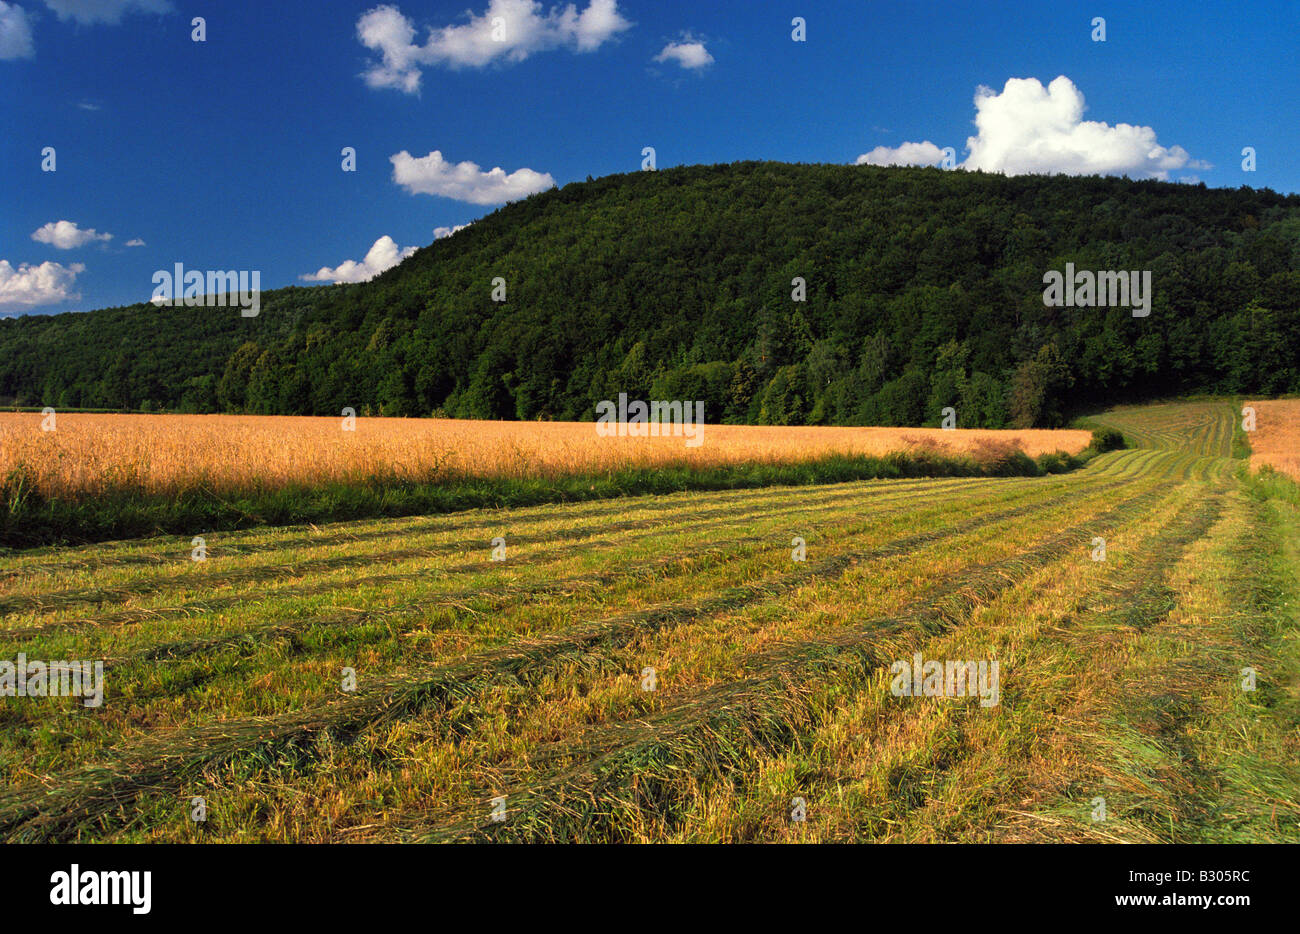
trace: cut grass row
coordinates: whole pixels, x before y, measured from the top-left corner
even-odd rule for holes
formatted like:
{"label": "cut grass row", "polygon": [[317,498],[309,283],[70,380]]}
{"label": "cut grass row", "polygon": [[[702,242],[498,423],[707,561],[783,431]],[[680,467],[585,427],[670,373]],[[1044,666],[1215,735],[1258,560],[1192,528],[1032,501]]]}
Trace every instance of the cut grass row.
{"label": "cut grass row", "polygon": [[[70,633],[58,642],[47,640],[41,643],[44,647],[74,653],[79,651],[97,654],[123,645],[122,640],[113,639],[113,633],[98,625],[90,625],[85,633]],[[402,620],[410,614],[391,612],[393,608],[383,604],[370,612],[384,624],[380,630],[391,634],[395,623],[413,624],[428,632],[434,627],[441,628],[456,623],[454,614],[450,619],[417,618]],[[873,517],[870,521],[877,538],[895,533],[889,548],[897,547],[898,536],[914,518],[908,515],[896,515],[891,522],[882,522],[883,517]],[[788,561],[788,549],[779,537],[769,535],[762,562],[771,569],[791,566]],[[155,650],[161,648],[165,654],[169,648],[166,644],[157,646],[158,627],[152,625],[148,632],[141,633],[139,641],[152,647],[147,652],[155,657],[147,659],[152,662],[157,660]],[[229,624],[223,619],[217,619],[204,626],[203,618],[178,621],[184,630],[192,632],[195,627],[208,631],[214,627],[219,630]],[[258,632],[248,633],[232,633],[236,639],[226,638],[245,654],[249,647],[245,642],[252,642],[251,648],[273,650],[274,646],[261,646],[257,641],[244,639],[248,635],[258,636]],[[308,617],[287,625],[307,631],[319,624],[333,625],[337,620]],[[128,699],[136,699],[135,682],[128,678],[120,677],[114,680]],[[221,659],[204,656],[195,660],[196,666],[207,673],[208,678],[212,677],[213,664]],[[732,555],[731,568],[725,572],[732,578],[745,570],[735,562],[744,555]],[[860,535],[866,530],[866,521],[853,519],[850,530]],[[670,539],[656,544],[672,553],[675,542]],[[707,582],[707,577],[696,573],[693,584],[703,587]],[[159,674],[156,666],[151,664],[145,667],[146,676],[153,677]],[[346,638],[359,638],[359,633],[352,631],[344,631],[340,634]],[[628,582],[639,590],[644,582],[634,577]],[[533,607],[515,607],[516,614],[527,613]],[[665,577],[658,584],[670,586],[674,583],[671,578]],[[819,545],[817,538],[812,538],[814,556]],[[595,608],[600,608],[609,602],[608,595]],[[565,603],[567,608],[572,608],[573,602],[570,598]],[[1013,509],[1012,513],[1023,513],[1025,509]],[[112,643],[107,644],[102,641],[106,636]],[[645,599],[645,595],[638,593],[637,598]],[[26,644],[33,650],[37,644]],[[1042,495],[1049,494],[1050,490],[1043,490]],[[836,542],[832,535],[827,541]],[[466,622],[475,623],[473,617]],[[942,510],[931,510],[936,513]]]}
{"label": "cut grass row", "polygon": [[481,806],[467,824],[449,824],[427,834],[428,839],[502,838],[531,841],[562,839],[626,840],[632,810],[661,835],[680,832],[685,818],[683,805],[709,781],[723,780],[743,796],[753,756],[802,746],[812,725],[810,699],[828,691],[840,696],[859,693],[873,680],[883,689],[889,680],[878,676],[891,662],[933,645],[933,639],[967,622],[976,611],[993,604],[1020,580],[1073,554],[1073,563],[1082,563],[1078,542],[1085,533],[1105,531],[1128,510],[1118,506],[1008,559],[976,566],[928,590],[887,616],[848,620],[832,629],[833,636],[814,638],[748,661],[746,676],[678,697],[653,714],[581,736],[562,751],[537,751],[529,765],[559,764],[558,775],[553,781],[538,780],[510,789],[521,813],[505,827],[486,820]]}
{"label": "cut grass row", "polygon": [[[381,721],[394,712],[443,707],[467,698],[473,703],[490,705],[494,694],[516,682],[523,670],[555,675],[557,663],[580,661],[595,648],[606,652],[618,648],[608,621],[594,627],[582,638],[576,638],[573,615],[566,615],[554,621],[551,627],[557,630],[557,639],[534,646],[520,642],[528,630],[517,631],[509,635],[495,662],[486,669],[482,666],[491,659],[446,667],[440,679],[400,677],[394,681],[381,679],[363,689],[357,697],[339,704],[332,704],[323,710],[302,710],[301,698],[291,695],[282,698],[291,712],[279,718],[286,731],[279,738],[290,742],[324,729],[348,731],[357,727],[346,714],[349,704],[362,708],[361,726],[377,717]],[[792,589],[788,583],[769,591],[772,582],[761,577],[749,586],[740,603],[735,603],[736,594],[728,594],[725,588],[718,592],[717,603],[674,608],[671,604],[649,608],[649,612],[639,613],[636,609],[624,617],[623,627],[629,638],[661,631],[667,634],[697,631],[700,624],[763,596],[770,607],[782,610]],[[1019,524],[990,525],[986,522],[977,523],[979,527],[989,526],[982,547],[1013,554],[1021,542],[1045,521],[1058,521],[1059,517],[1093,502],[1098,509],[1105,500],[1115,500],[1112,491],[1080,482],[1074,485],[1082,496],[1062,497],[1060,489],[1051,489],[1043,484],[1060,485],[1062,481],[1015,481],[1041,488],[1041,496],[1052,504],[1027,517]],[[190,755],[199,754],[197,759],[187,758],[175,736],[159,736],[156,741],[143,742],[137,756],[128,757],[128,761],[157,764],[159,760],[172,762],[171,770],[163,774],[173,774],[180,768],[190,774],[198,767],[209,767],[221,763],[222,740],[241,735],[242,727],[237,723],[216,723],[211,730],[202,730],[197,723],[192,733],[198,734],[199,750],[190,749]],[[248,683],[260,684],[268,679],[256,677],[256,672],[244,670],[232,679],[229,688],[230,699],[248,702]],[[100,775],[134,775],[134,769],[119,762],[97,767]],[[259,737],[274,737],[278,730],[269,720],[259,720],[246,728],[256,730]],[[881,531],[886,541],[897,538],[904,525],[884,526]],[[318,681],[335,677],[336,669],[327,666],[312,672]],[[56,802],[52,793],[42,793],[43,806],[48,811]],[[830,579],[834,584],[844,579],[845,564],[841,561],[835,569],[838,575]],[[1157,478],[1151,473],[1131,482],[1138,486],[1154,482]],[[955,497],[950,509],[959,513],[966,507],[960,497]],[[951,548],[935,549],[947,561],[955,560]],[[617,676],[620,680],[626,677],[626,662],[615,655],[612,661],[623,662]],[[286,672],[271,668],[277,684]],[[547,667],[539,670],[537,663],[541,657],[548,657]],[[442,702],[436,703],[438,684],[444,693]],[[699,581],[700,589],[706,593],[711,589],[705,581]],[[222,715],[220,709],[205,711],[209,716]],[[880,596],[887,600],[894,596],[886,589]],[[605,670],[612,660],[607,658],[598,668]],[[835,541],[839,550],[852,543]],[[68,778],[69,785],[75,790],[78,781]],[[1140,459],[1146,455],[1134,454],[1123,458]],[[1171,465],[1178,462],[1178,458],[1165,458]],[[906,581],[896,581],[895,588],[906,585]],[[165,778],[155,773],[154,783]],[[188,707],[200,698],[190,697]],[[109,794],[106,799],[112,803],[116,798]],[[551,683],[534,679],[533,684]],[[1186,464],[1175,473],[1186,472]],[[733,574],[744,569],[729,568]],[[876,558],[883,557],[878,546]],[[149,716],[155,721],[159,711]],[[94,800],[104,801],[102,794]],[[392,662],[400,662],[400,654]],[[823,573],[833,568],[821,568]]]}
{"label": "cut grass row", "polygon": [[895,699],[887,692],[888,679],[880,679],[841,708],[823,694],[814,701],[813,727],[794,751],[760,758],[748,772],[762,786],[790,789],[808,800],[808,827],[778,827],[751,796],[737,795],[731,787],[708,790],[696,832],[727,840],[762,828],[776,838],[826,840],[863,839],[916,842],[956,839],[987,842],[1011,838],[1008,825],[1042,820],[1030,797],[1034,786],[1046,774],[1069,777],[1082,799],[1071,809],[1086,820],[1093,796],[1107,789],[1078,779],[1079,754],[1064,737],[1066,729],[1095,729],[1095,724],[1077,723],[1071,704],[1109,686],[1096,640],[1080,638],[1083,632],[1114,639],[1128,624],[1155,621],[1168,609],[1163,576],[1222,513],[1222,497],[1206,489],[1191,497],[1185,490],[1175,511],[1152,510],[1131,527],[1109,538],[1109,559],[1102,565],[1062,564],[1025,578],[963,626],[925,646],[926,657],[963,658],[987,652],[1002,660],[1002,702],[992,711],[968,701]]}
{"label": "cut grass row", "polygon": [[[807,535],[816,554],[819,536],[835,529],[891,520],[891,525],[877,529],[882,534],[918,519],[929,521],[984,492],[994,492],[1003,506],[1028,496],[1047,497],[1064,487],[1062,480],[1026,486],[1013,481],[1010,486],[968,488],[954,499],[948,486],[937,482],[933,491],[895,494],[876,488],[845,492],[774,516],[760,511],[736,511],[729,523],[766,521],[765,529],[739,538],[720,535],[727,522],[703,527],[680,523],[680,515],[664,522],[669,530],[614,542],[604,570],[588,575],[590,584],[604,586],[621,577],[636,577],[647,570],[670,576],[674,567],[687,571],[697,556],[713,553],[727,554],[737,547],[768,550],[781,558],[789,553],[782,535],[793,529]],[[126,624],[155,623],[145,635],[155,645],[160,623],[172,617],[187,630],[229,627],[228,613],[215,620],[202,618],[244,603],[259,604],[251,608],[260,617],[297,597],[339,594],[355,603],[360,582],[342,575],[335,586],[264,586],[275,574],[299,573],[303,566],[295,560],[291,565],[251,576],[225,600],[177,606],[156,602],[153,585],[136,588],[148,597],[135,608],[96,610],[89,616],[68,618],[62,602],[48,593],[28,598],[33,604],[22,618],[35,625],[7,630],[8,638],[27,637],[10,645],[12,651],[35,647],[28,639],[41,633],[44,648],[100,652],[110,647],[100,637],[117,640],[112,628]],[[420,562],[421,573],[408,575],[413,583],[433,585],[428,592],[453,601],[498,591],[528,598],[539,588],[563,592],[566,581],[552,565],[563,563],[552,553],[544,550],[518,553],[510,560],[496,565],[485,558],[472,566],[475,572],[464,581],[472,586],[447,593],[439,590],[450,572],[464,571],[463,566]],[[660,555],[646,562],[629,564],[622,550],[640,541]],[[51,630],[80,627],[89,630],[80,641],[51,642]],[[383,563],[391,554],[382,548],[358,560],[371,564]],[[118,596],[116,590],[78,591],[81,597],[100,599]],[[311,619],[291,604],[283,616],[310,623]],[[841,508],[838,525],[822,524],[838,502]],[[380,575],[380,585],[392,584],[397,575]],[[572,577],[567,581],[582,590],[583,577]],[[701,531],[709,532],[703,543],[697,542]],[[855,510],[865,510],[864,518],[855,518]],[[776,531],[787,521],[785,533]]]}
{"label": "cut grass row", "polygon": [[[1037,811],[1011,826],[1015,839],[1140,842],[1300,842],[1300,646],[1295,638],[1300,615],[1300,556],[1295,545],[1300,518],[1294,506],[1279,500],[1258,502],[1234,492],[1227,516],[1169,575],[1163,601],[1170,611],[1149,625],[1134,626],[1117,634],[1094,633],[1081,652],[1091,660],[1090,672],[1103,687],[1078,701],[1070,721],[1090,723],[1090,730],[1067,729],[1074,751],[1074,773],[1044,768],[1036,783]],[[1108,820],[1092,821],[1089,795],[1102,795],[1107,801]],[[1245,690],[1243,672],[1247,667],[1258,672],[1254,690]]]}
{"label": "cut grass row", "polygon": [[[639,501],[622,514],[601,513],[586,520],[538,523],[531,514],[493,515],[475,537],[447,536],[444,529],[405,527],[400,534],[393,529],[380,539],[367,538],[338,545],[336,536],[328,534],[298,550],[290,546],[275,553],[259,547],[256,552],[263,560],[231,562],[230,558],[249,552],[237,544],[226,548],[218,538],[204,562],[193,562],[187,542],[181,542],[161,574],[162,559],[147,571],[136,567],[98,576],[99,581],[121,579],[119,584],[49,590],[51,579],[67,579],[72,566],[41,569],[46,573],[35,575],[27,568],[14,568],[18,579],[9,596],[0,599],[0,614],[7,616],[80,605],[122,601],[140,595],[199,589],[214,596],[228,589],[241,594],[240,584],[265,585],[285,576],[316,577],[344,571],[353,585],[367,581],[353,576],[357,570],[383,565],[417,565],[423,574],[432,568],[446,573],[445,558],[480,555],[463,569],[480,569],[491,564],[491,538],[508,536],[506,553],[524,554],[530,565],[661,535],[666,527],[680,526],[700,538],[733,525],[739,511],[734,503],[704,505],[681,500],[672,510],[644,509]],[[778,495],[746,506],[772,504],[766,511],[745,509],[746,518],[789,518],[804,523],[859,499],[858,506],[890,504],[908,508],[918,502],[909,489],[874,487],[870,492],[855,486],[827,490],[811,505],[806,491],[783,489]],[[918,487],[933,496],[958,485],[958,480],[946,484]],[[526,546],[569,541],[574,545],[528,551]]]}
{"label": "cut grass row", "polygon": [[[529,596],[539,591],[563,591],[567,581],[582,590],[584,576],[591,585],[605,586],[618,577],[685,568],[709,555],[721,559],[734,547],[759,548],[765,543],[777,554],[786,554],[791,532],[806,537],[815,554],[820,536],[847,523],[884,520],[905,526],[917,513],[921,519],[987,495],[995,502],[1013,502],[1017,497],[1050,495],[1066,482],[1058,480],[1026,485],[1023,481],[980,481],[960,490],[943,481],[932,481],[932,489],[897,490],[886,484],[831,488],[801,506],[782,503],[780,509],[732,509],[731,517],[705,524],[686,521],[701,509],[685,504],[643,535],[594,539],[590,550],[560,555],[549,549],[513,551],[506,562],[491,562],[479,546],[479,559],[463,565],[415,559],[399,562],[397,571],[408,565],[415,570],[354,578],[347,568],[302,581],[303,570],[313,565],[290,552],[280,564],[257,565],[256,573],[248,573],[247,563],[236,559],[210,562],[215,574],[174,582],[179,589],[169,589],[147,577],[128,590],[109,585],[126,572],[117,567],[102,569],[97,577],[80,570],[39,578],[33,592],[11,598],[27,608],[9,617],[9,627],[0,634],[12,652],[30,647],[27,640],[40,635],[46,648],[102,650],[104,645],[51,643],[54,630],[81,628],[116,639],[114,627],[151,623],[155,639],[169,621],[185,630],[231,627],[238,615],[296,619],[338,597],[352,606],[373,587],[386,601],[388,584],[410,584],[405,595],[425,593],[452,600],[499,594]],[[379,570],[394,553],[375,542],[372,548],[355,556],[356,565]],[[507,517],[495,517],[484,532],[506,529],[534,527],[529,510]],[[1125,472],[1100,463],[1094,473],[1105,482],[1122,482]],[[99,586],[69,590],[63,583],[69,578]],[[737,538],[732,532],[740,521],[756,528]],[[175,602],[200,588],[205,595],[202,600]],[[114,603],[120,595],[129,598],[128,606],[99,607],[99,603]],[[573,576],[574,564],[592,569],[582,576]],[[1137,454],[1115,464],[1142,460]]]}

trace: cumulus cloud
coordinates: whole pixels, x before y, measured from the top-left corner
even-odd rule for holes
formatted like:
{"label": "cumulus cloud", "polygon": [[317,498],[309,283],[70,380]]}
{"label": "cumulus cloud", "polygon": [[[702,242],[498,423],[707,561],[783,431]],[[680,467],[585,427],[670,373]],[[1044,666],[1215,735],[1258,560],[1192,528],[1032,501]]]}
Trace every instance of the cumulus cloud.
{"label": "cumulus cloud", "polygon": [[936,164],[942,160],[944,155],[943,150],[929,141],[920,143],[908,142],[894,148],[878,146],[869,152],[858,156],[854,164],[883,166],[898,165],[927,166]]}
{"label": "cumulus cloud", "polygon": [[376,240],[362,261],[346,260],[335,268],[321,267],[316,273],[300,275],[300,279],[307,281],[327,281],[335,283],[354,283],[367,281],[396,265],[414,253],[417,248],[412,246],[401,250],[390,236],[385,235]]}
{"label": "cumulus cloud", "polygon": [[34,51],[31,28],[26,12],[22,7],[0,0],[0,60],[9,60],[33,57]]}
{"label": "cumulus cloud", "polygon": [[125,13],[134,11],[159,14],[172,12],[174,8],[169,0],[45,0],[46,6],[58,15],[61,20],[73,20],[80,24],[87,25],[98,23],[115,24],[119,23]]}
{"label": "cumulus cloud", "polygon": [[125,243],[125,247],[141,247],[146,246],[146,242],[138,238],[133,238]]}
{"label": "cumulus cloud", "polygon": [[77,262],[66,267],[56,262],[47,261],[39,265],[21,264],[16,269],[6,260],[0,260],[0,311],[27,310],[38,306],[54,304],[69,300],[80,300],[80,294],[71,292],[77,275],[85,271],[85,266]]}
{"label": "cumulus cloud", "polygon": [[1036,173],[1093,174],[1129,173],[1166,179],[1169,171],[1192,164],[1189,155],[1181,146],[1165,147],[1158,145],[1154,128],[1083,120],[1084,96],[1066,76],[1059,76],[1045,88],[1037,79],[1008,79],[1001,94],[982,86],[975,95],[977,135],[966,140],[970,155],[964,167],[1015,174]]}
{"label": "cumulus cloud", "polygon": [[[1129,175],[1167,180],[1171,170],[1211,167],[1193,158],[1181,146],[1161,146],[1152,127],[1083,120],[1084,96],[1071,80],[1062,74],[1045,87],[1036,79],[1009,78],[1001,93],[981,85],[975,96],[977,135],[966,139],[967,158],[961,168],[1008,174]],[[933,143],[906,143],[893,151],[880,147],[858,158],[859,164],[878,154],[939,151]]]}
{"label": "cumulus cloud", "polygon": [[688,38],[678,42],[671,42],[655,57],[654,61],[659,62],[674,61],[685,69],[701,69],[713,63],[714,59],[701,41]]}
{"label": "cumulus cloud", "polygon": [[519,62],[538,52],[564,47],[581,52],[593,50],[632,25],[619,12],[616,0],[591,0],[580,14],[573,3],[545,11],[538,0],[490,0],[486,11],[479,15],[468,13],[468,23],[429,29],[425,42],[417,45],[415,25],[394,5],[381,5],[366,12],[357,20],[357,37],[365,47],[381,55],[362,75],[373,88],[392,88],[415,94],[420,86],[422,66],[481,67],[498,60]]}
{"label": "cumulus cloud", "polygon": [[435,239],[441,239],[450,236],[458,231],[468,228],[469,224],[457,225],[451,227],[443,226],[436,227],[433,232]]}
{"label": "cumulus cloud", "polygon": [[77,248],[96,241],[108,242],[114,236],[109,233],[100,234],[94,229],[80,229],[75,222],[60,220],[61,221],[47,223],[31,234],[31,239],[64,250]]}
{"label": "cumulus cloud", "polygon": [[546,190],[556,185],[550,173],[540,173],[528,168],[521,168],[508,174],[500,166],[485,172],[474,162],[451,163],[445,160],[440,151],[432,151],[426,157],[415,158],[405,150],[389,158],[393,165],[393,180],[412,194],[428,194],[481,205],[500,204]]}

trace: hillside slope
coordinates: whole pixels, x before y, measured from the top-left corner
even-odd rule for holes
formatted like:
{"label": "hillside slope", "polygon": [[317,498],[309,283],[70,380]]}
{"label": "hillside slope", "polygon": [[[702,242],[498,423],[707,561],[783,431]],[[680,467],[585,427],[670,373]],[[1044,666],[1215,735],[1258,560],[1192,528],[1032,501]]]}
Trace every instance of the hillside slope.
{"label": "hillside slope", "polygon": [[[961,426],[1058,425],[1071,411],[1133,399],[1194,392],[1269,394],[1300,390],[1300,196],[1110,178],[1015,177],[921,169],[749,162],[619,175],[565,186],[506,206],[366,284],[265,292],[260,317],[245,320],[227,308],[157,309],[150,306],[0,321],[0,401],[36,405],[335,415],[346,405],[372,414],[590,420],[595,403],[626,391],[632,398],[705,400],[707,420],[777,424],[937,424],[943,406],[954,406]],[[1128,308],[1044,308],[1043,275],[1070,262],[1079,270],[1151,270],[1154,296],[1149,317],[1134,317]],[[795,276],[806,281],[806,302],[791,301]],[[496,277],[505,279],[506,301],[492,301]]]}

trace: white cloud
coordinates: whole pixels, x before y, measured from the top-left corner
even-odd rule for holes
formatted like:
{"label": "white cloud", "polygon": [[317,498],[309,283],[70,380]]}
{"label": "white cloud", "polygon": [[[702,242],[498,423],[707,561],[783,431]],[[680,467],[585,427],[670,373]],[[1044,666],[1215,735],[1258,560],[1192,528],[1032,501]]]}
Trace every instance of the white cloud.
{"label": "white cloud", "polygon": [[146,242],[139,238],[133,238],[125,243],[125,247],[141,247],[146,246]]}
{"label": "white cloud", "polygon": [[[1154,128],[1083,120],[1084,97],[1072,81],[1062,74],[1045,87],[1036,79],[1008,79],[1001,94],[981,85],[975,96],[977,135],[966,139],[967,158],[961,168],[1009,174],[1129,175],[1167,180],[1172,169],[1211,167],[1193,158],[1180,146],[1164,147],[1157,142]],[[925,147],[939,148],[932,143],[906,143],[894,151],[880,147],[858,158],[860,164],[879,152],[892,153],[929,151]]]}
{"label": "white cloud", "polygon": [[445,160],[440,151],[433,151],[423,158],[414,158],[405,150],[389,158],[394,167],[393,180],[412,194],[428,194],[481,205],[500,204],[546,190],[556,185],[550,173],[540,173],[528,168],[521,168],[508,174],[500,166],[485,172],[474,162],[451,163]]}
{"label": "white cloud", "polygon": [[300,279],[307,281],[328,281],[336,283],[354,283],[367,281],[396,265],[414,253],[417,248],[412,246],[400,251],[392,237],[385,235],[376,240],[362,261],[346,260],[335,268],[321,267],[316,273],[300,275]]}
{"label": "white cloud", "polygon": [[114,236],[109,233],[100,234],[94,229],[79,229],[75,222],[60,220],[61,221],[47,223],[31,234],[31,239],[64,250],[77,248],[96,241],[108,242]]}
{"label": "white cloud", "polygon": [[357,36],[363,45],[380,54],[381,61],[373,62],[362,76],[373,88],[395,88],[411,94],[419,90],[423,66],[482,67],[498,59],[517,63],[537,52],[566,47],[579,52],[591,51],[632,25],[619,12],[616,0],[592,0],[580,14],[572,3],[545,11],[538,0],[490,0],[486,11],[480,15],[468,14],[468,23],[429,29],[424,45],[416,45],[416,29],[395,5],[382,5],[365,12],[357,22]]}
{"label": "white cloud", "polygon": [[80,24],[86,25],[98,23],[115,24],[119,23],[125,13],[135,11],[160,14],[172,12],[173,8],[170,0],[44,0],[47,7],[56,13],[61,20],[71,19]]}
{"label": "white cloud", "polygon": [[928,166],[940,162],[944,156],[944,151],[934,144],[929,142],[916,143],[908,142],[894,148],[878,146],[869,152],[858,156],[854,163],[880,166],[899,165]]}
{"label": "white cloud", "polygon": [[450,236],[458,231],[468,228],[469,224],[457,225],[451,227],[443,226],[436,227],[433,232],[435,239],[441,239]]}
{"label": "white cloud", "polygon": [[617,0],[591,0],[586,9],[573,20],[574,9],[571,5],[565,8],[565,22],[564,31],[571,36],[574,43],[579,51],[592,51],[618,33],[630,28],[633,24],[621,15],[617,7]]}
{"label": "white cloud", "polygon": [[1128,174],[1167,178],[1169,170],[1187,167],[1191,157],[1179,146],[1166,148],[1157,144],[1155,130],[1147,127],[1082,120],[1084,96],[1066,76],[1059,76],[1045,88],[1037,79],[1008,79],[1001,95],[985,86],[977,90],[975,99],[977,136],[966,140],[970,156],[963,165],[967,168],[1007,173]]}
{"label": "white cloud", "polygon": [[29,309],[33,307],[80,299],[80,294],[71,292],[76,276],[85,271],[85,265],[74,263],[66,267],[56,262],[47,261],[38,265],[20,264],[16,270],[7,260],[0,260],[0,310],[8,311]]}
{"label": "white cloud", "polygon": [[715,60],[701,41],[688,38],[682,41],[669,43],[653,60],[657,62],[675,61],[684,69],[700,69],[712,64]]}
{"label": "white cloud", "polygon": [[[171,0],[44,0],[46,6],[62,21],[73,21],[80,25],[107,24],[118,24],[126,13],[135,12],[165,14],[173,11]],[[30,20],[25,10],[20,6],[0,0],[0,60],[33,57],[34,49]],[[99,110],[98,106],[83,104],[78,105],[89,110]]]}
{"label": "white cloud", "polygon": [[9,60],[32,57],[35,53],[30,24],[26,12],[22,7],[0,0],[0,60]]}

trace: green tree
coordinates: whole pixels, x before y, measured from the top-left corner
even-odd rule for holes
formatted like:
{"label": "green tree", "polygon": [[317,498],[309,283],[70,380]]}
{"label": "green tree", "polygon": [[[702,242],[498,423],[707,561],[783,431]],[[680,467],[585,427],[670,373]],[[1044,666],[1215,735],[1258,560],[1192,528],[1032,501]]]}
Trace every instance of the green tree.
{"label": "green tree", "polygon": [[247,410],[249,380],[254,367],[264,352],[255,342],[248,341],[241,345],[227,361],[217,386],[217,399],[222,410],[230,412],[242,412]]}
{"label": "green tree", "polygon": [[761,424],[774,425],[798,425],[803,423],[805,409],[804,378],[800,365],[793,364],[778,368],[776,372],[765,388],[762,396],[759,420]]}
{"label": "green tree", "polygon": [[1058,427],[1062,424],[1063,392],[1073,384],[1073,378],[1055,345],[1043,345],[1032,359],[1023,361],[1017,368],[1012,380],[1008,406],[1011,424],[1013,428]]}

